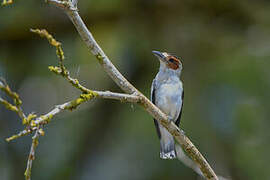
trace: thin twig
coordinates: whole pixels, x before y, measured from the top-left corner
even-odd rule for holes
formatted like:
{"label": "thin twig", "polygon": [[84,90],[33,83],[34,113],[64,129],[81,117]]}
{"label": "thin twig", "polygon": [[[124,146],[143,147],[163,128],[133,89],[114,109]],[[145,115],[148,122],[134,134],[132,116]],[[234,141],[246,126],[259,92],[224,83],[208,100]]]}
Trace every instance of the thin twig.
{"label": "thin twig", "polygon": [[44,136],[44,133],[42,129],[38,127],[35,131],[35,133],[33,137],[32,138],[32,143],[29,154],[27,162],[27,167],[24,174],[26,180],[30,180],[31,178],[31,172],[33,160],[35,159],[35,151],[37,147],[39,142],[38,141],[40,135]]}
{"label": "thin twig", "polygon": [[8,138],[6,138],[6,141],[9,142],[16,139],[27,135],[31,133],[35,130],[36,130],[37,127],[32,127],[34,128],[31,128],[23,130],[16,134]]}
{"label": "thin twig", "polygon": [[82,103],[90,100],[94,98],[98,98],[109,99],[118,100],[122,102],[127,102],[136,103],[140,101],[140,99],[138,96],[125,94],[121,93],[115,93],[107,91],[106,92],[100,91],[92,91],[95,95],[88,99],[85,99],[87,100],[81,102],[77,99],[74,100],[60,105],[55,106],[55,108],[48,113],[36,119],[33,123],[36,125],[47,124],[49,120],[57,114],[64,110],[71,110],[75,108]]}
{"label": "thin twig", "polygon": [[45,0],[46,2],[50,2],[49,3],[54,5],[59,8],[64,9],[69,9],[70,7],[70,3],[69,5],[68,1],[64,0],[63,1],[59,0]]}
{"label": "thin twig", "polygon": [[81,101],[80,99],[81,97],[78,98],[72,101],[67,102],[60,105],[56,105],[51,111],[46,114],[39,117],[33,120],[31,120],[31,125],[32,126],[27,129],[23,130],[17,134],[14,135],[8,138],[6,138],[6,141],[9,142],[16,139],[29,134],[36,130],[39,125],[44,125],[48,123],[49,123],[52,118],[53,117],[59,113],[65,110],[71,110],[75,108],[81,104],[82,103],[90,100],[93,98],[107,99],[118,100],[122,102],[124,102],[137,103],[141,101],[140,97],[136,96],[137,95],[132,95],[120,93],[116,93],[107,91],[93,91],[96,95],[89,99],[86,99]]}
{"label": "thin twig", "polygon": [[18,94],[17,93],[12,91],[6,82],[3,78],[0,78],[0,90],[2,91],[8,96],[13,99],[14,105],[13,105],[7,101],[0,97],[0,103],[1,103],[8,109],[17,113],[22,120],[26,118],[26,117],[21,107],[22,103],[22,102]]}

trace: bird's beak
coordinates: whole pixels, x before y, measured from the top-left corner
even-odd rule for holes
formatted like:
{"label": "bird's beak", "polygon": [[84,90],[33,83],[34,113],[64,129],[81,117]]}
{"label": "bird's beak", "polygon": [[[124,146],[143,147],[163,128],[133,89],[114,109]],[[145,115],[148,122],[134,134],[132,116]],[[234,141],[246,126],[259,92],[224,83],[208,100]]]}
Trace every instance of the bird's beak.
{"label": "bird's beak", "polygon": [[160,52],[158,51],[152,51],[153,54],[159,58],[163,58],[162,59],[166,57]]}
{"label": "bird's beak", "polygon": [[158,57],[158,59],[163,61],[164,62],[168,62],[166,60],[166,56],[162,53],[158,51],[152,51],[153,54],[157,57]]}

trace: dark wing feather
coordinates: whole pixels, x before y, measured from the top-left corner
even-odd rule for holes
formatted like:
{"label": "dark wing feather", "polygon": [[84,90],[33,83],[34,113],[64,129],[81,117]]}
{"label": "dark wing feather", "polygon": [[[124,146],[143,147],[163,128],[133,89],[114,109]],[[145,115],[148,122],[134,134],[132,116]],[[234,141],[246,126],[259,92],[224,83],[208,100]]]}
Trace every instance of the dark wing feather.
{"label": "dark wing feather", "polygon": [[184,91],[183,89],[182,96],[182,103],[180,112],[178,118],[175,123],[179,128],[179,126],[181,117],[183,108],[184,95]]}
{"label": "dark wing feather", "polygon": [[[154,105],[155,103],[155,79],[152,85],[151,96],[151,100]],[[161,134],[160,130],[159,125],[156,119],[154,119],[154,122],[156,129],[159,139],[161,139]]]}

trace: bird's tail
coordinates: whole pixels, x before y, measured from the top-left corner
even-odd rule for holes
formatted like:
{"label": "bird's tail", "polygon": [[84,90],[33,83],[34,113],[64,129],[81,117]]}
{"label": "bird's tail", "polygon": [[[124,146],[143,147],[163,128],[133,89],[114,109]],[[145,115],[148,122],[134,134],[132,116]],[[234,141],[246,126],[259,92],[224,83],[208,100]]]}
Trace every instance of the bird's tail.
{"label": "bird's tail", "polygon": [[163,159],[172,159],[176,158],[175,144],[173,136],[163,127],[160,127],[161,134],[160,145],[160,158]]}

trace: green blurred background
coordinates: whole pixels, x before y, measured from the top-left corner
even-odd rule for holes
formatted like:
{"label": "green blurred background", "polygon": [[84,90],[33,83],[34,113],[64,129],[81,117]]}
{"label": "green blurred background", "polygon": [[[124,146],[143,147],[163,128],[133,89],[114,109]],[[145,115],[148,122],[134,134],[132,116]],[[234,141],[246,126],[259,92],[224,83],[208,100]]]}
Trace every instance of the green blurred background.
{"label": "green blurred background", "polygon": [[[180,1],[168,0],[79,0],[80,13],[96,39],[112,61],[131,83],[149,97],[151,82],[158,70],[159,63],[150,51],[155,50],[167,51],[181,57],[184,67],[182,78],[184,82],[185,95],[183,115],[180,126],[208,160],[217,174],[234,179],[248,180],[254,179],[264,180],[269,179],[270,146],[269,141],[270,91],[270,1],[264,0],[184,0]],[[159,159],[159,143],[152,119],[144,110],[136,105],[126,104],[108,100],[95,100],[80,106],[76,111],[59,114],[45,129],[45,136],[41,137],[32,171],[33,179],[43,180],[74,179],[85,180],[92,179],[99,180],[138,179],[142,180],[181,179],[193,180],[200,179],[192,170],[186,167],[179,161],[165,161]],[[82,84],[92,89],[122,92],[104,72],[94,57],[89,52],[66,15],[60,10],[39,1],[30,0],[24,1],[15,0],[14,4],[0,9],[0,76],[4,77],[12,88],[20,94],[23,101],[23,108],[26,113],[34,112],[41,114],[48,112],[53,106],[76,98],[80,93],[62,78],[48,71],[48,66],[58,64],[54,49],[45,40],[29,32],[29,28],[45,28],[63,43],[66,59],[65,63],[72,76],[79,79]],[[3,140],[23,128],[17,115],[0,106],[0,180],[13,180],[22,179],[31,142],[31,136],[24,137],[8,144]]]}

